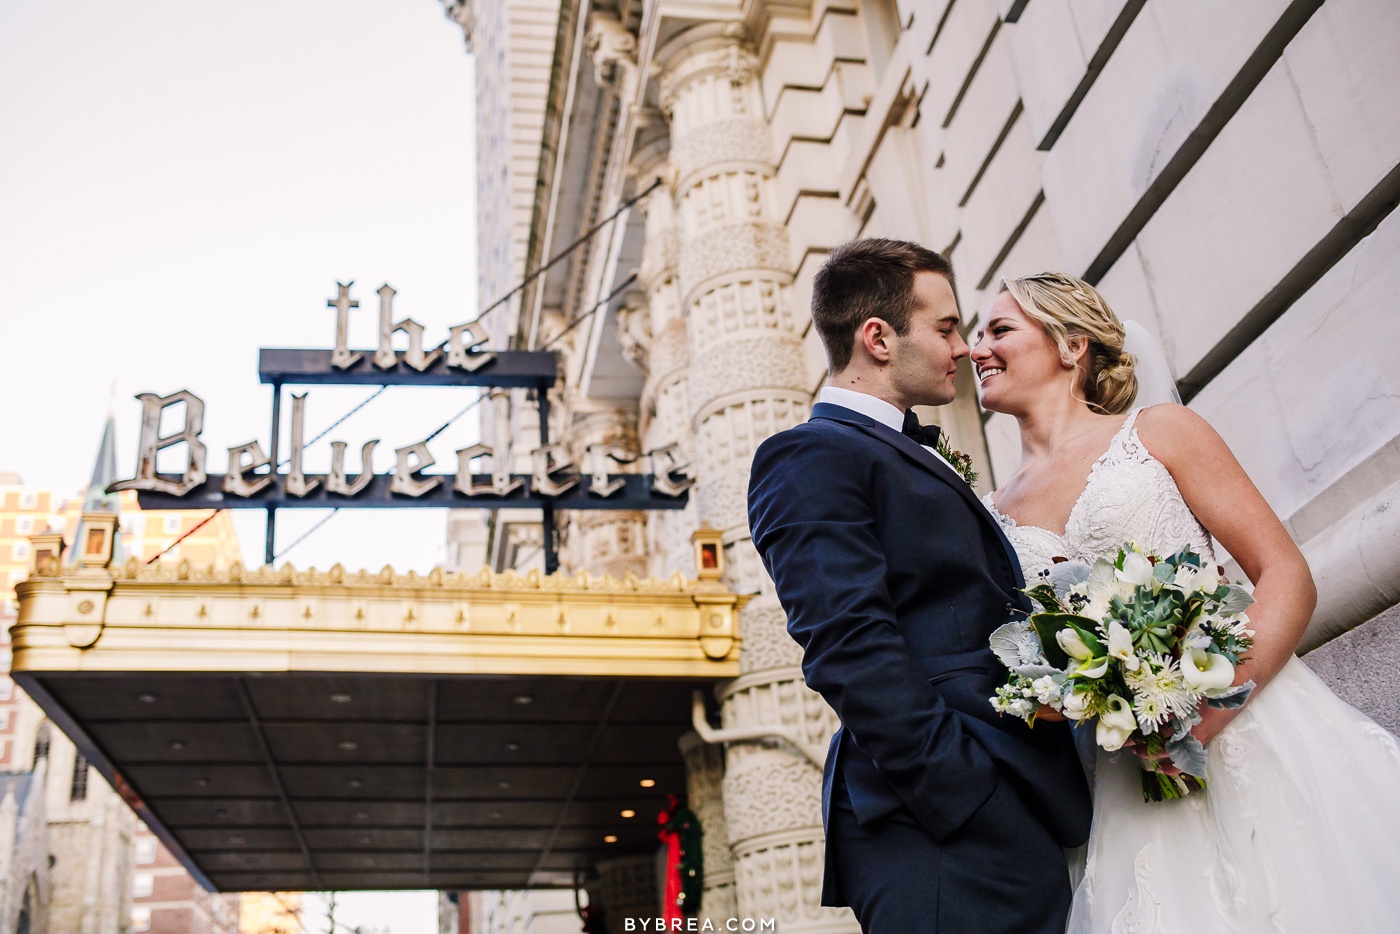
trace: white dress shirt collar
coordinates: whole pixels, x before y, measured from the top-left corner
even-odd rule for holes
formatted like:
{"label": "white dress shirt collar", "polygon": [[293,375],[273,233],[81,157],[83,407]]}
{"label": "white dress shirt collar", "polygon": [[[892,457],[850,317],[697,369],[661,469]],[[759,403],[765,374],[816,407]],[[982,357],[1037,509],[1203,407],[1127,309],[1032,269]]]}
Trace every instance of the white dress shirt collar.
{"label": "white dress shirt collar", "polygon": [[[821,389],[818,399],[819,402],[841,406],[873,419],[900,433],[903,433],[904,413],[893,404],[869,394],[839,387],[827,386]],[[938,451],[927,445],[921,445],[951,469],[957,471]]]}
{"label": "white dress shirt collar", "polygon": [[827,386],[820,389],[819,402],[842,406],[884,424],[897,432],[903,432],[904,413],[891,403],[866,393],[838,387]]}

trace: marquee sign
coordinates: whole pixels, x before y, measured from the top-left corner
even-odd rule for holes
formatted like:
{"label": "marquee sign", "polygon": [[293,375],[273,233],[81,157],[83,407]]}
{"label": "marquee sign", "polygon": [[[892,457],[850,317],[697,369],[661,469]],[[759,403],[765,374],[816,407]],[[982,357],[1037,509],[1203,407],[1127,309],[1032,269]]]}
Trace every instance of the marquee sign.
{"label": "marquee sign", "polygon": [[[143,509],[263,508],[269,512],[267,562],[271,563],[275,510],[282,508],[541,508],[547,532],[553,528],[552,513],[557,508],[646,510],[683,508],[695,475],[674,444],[636,456],[606,445],[588,446],[582,464],[575,464],[563,444],[550,442],[548,389],[556,382],[557,357],[553,352],[488,350],[489,335],[480,321],[453,326],[443,344],[425,351],[422,325],[409,318],[393,321],[394,290],[386,284],[379,289],[379,346],[372,351],[348,348],[349,314],[359,303],[350,297],[351,283],[338,284],[337,296],[326,303],[337,311],[334,349],[261,348],[258,378],[273,387],[272,427],[267,448],[257,439],[229,448],[226,473],[206,473],[207,446],[202,442],[205,402],[186,389],[165,396],[143,392],[136,397],[143,405],[136,476],[110,485],[108,491],[136,490]],[[373,474],[371,459],[381,440],[366,440],[359,449],[359,473],[350,474],[345,441],[331,441],[331,468],[326,475],[308,475],[303,468],[306,393],[291,396],[290,454],[285,474],[277,469],[283,384],[488,387],[494,430],[493,444],[477,443],[456,451],[453,472],[429,472],[437,464],[424,439],[396,448],[393,473]],[[530,452],[530,474],[513,473],[509,388],[536,390],[541,443]],[[185,444],[184,470],[178,474],[156,472],[159,451]],[[160,434],[165,410],[184,404],[184,422],[173,434]],[[546,537],[546,566],[552,572],[555,561],[552,534]],[[400,331],[408,336],[408,349],[396,352],[391,341]],[[614,473],[614,468],[637,464],[649,473]]]}

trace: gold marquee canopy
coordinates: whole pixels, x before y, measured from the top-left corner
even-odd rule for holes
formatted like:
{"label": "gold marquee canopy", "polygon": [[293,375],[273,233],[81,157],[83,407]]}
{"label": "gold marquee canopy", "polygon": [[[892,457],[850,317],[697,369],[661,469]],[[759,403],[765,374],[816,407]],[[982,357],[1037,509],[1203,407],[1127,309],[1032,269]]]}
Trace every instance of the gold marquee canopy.
{"label": "gold marquee canopy", "polygon": [[692,726],[692,694],[698,687],[738,676],[737,612],[747,600],[720,584],[722,553],[713,530],[697,532],[699,579],[644,580],[493,572],[408,574],[239,567],[217,570],[180,564],[106,566],[116,517],[91,514],[83,519],[88,536],[75,566],[59,566],[57,544],[35,536],[35,574],[17,587],[20,609],[13,631],[13,674],[195,875],[216,889],[512,888],[569,885],[598,859],[655,848],[655,817],[669,792],[684,795],[684,767],[676,740]]}

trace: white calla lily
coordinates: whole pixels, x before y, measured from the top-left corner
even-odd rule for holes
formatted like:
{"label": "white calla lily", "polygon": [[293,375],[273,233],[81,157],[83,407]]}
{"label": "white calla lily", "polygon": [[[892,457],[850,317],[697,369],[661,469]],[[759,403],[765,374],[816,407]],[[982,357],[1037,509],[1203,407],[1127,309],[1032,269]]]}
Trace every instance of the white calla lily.
{"label": "white calla lily", "polygon": [[1103,656],[1082,662],[1074,674],[1091,679],[1097,679],[1102,677],[1107,673],[1110,663],[1109,657]]}
{"label": "white calla lily", "polygon": [[1124,555],[1122,568],[1115,571],[1118,580],[1133,587],[1150,585],[1153,578],[1153,565],[1145,556],[1137,552],[1130,551]]}
{"label": "white calla lily", "polygon": [[1127,671],[1136,671],[1139,667],[1140,661],[1135,652],[1131,635],[1127,629],[1116,620],[1111,620],[1108,624],[1108,656],[1120,659]]}
{"label": "white calla lily", "polygon": [[1183,680],[1189,689],[1197,693],[1210,694],[1230,687],[1233,683],[1235,675],[1234,665],[1222,655],[1200,648],[1188,648],[1183,652],[1181,660],[1181,672]]}
{"label": "white calla lily", "polygon": [[1175,588],[1188,593],[1195,591],[1203,593],[1213,593],[1219,586],[1219,577],[1213,569],[1199,568],[1192,565],[1182,565],[1177,571],[1173,579],[1172,584]]}
{"label": "white calla lily", "polygon": [[1137,726],[1137,721],[1129,702],[1117,694],[1111,694],[1107,700],[1108,710],[1100,715],[1096,728],[1096,741],[1099,746],[1110,752],[1119,750],[1128,740]]}

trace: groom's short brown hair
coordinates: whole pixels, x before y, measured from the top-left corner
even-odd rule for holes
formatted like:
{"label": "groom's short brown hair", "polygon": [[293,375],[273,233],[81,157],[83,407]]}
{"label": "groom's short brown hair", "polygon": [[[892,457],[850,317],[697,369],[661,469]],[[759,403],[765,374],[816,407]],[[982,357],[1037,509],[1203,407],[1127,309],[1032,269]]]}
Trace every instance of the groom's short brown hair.
{"label": "groom's short brown hair", "polygon": [[942,275],[954,286],[952,264],[940,254],[912,242],[878,238],[866,238],[847,242],[834,249],[813,280],[811,311],[815,326],[826,350],[831,375],[839,373],[849,365],[857,333],[866,320],[876,317],[886,321],[899,336],[907,333],[914,301],[913,285],[916,272],[929,271]]}

